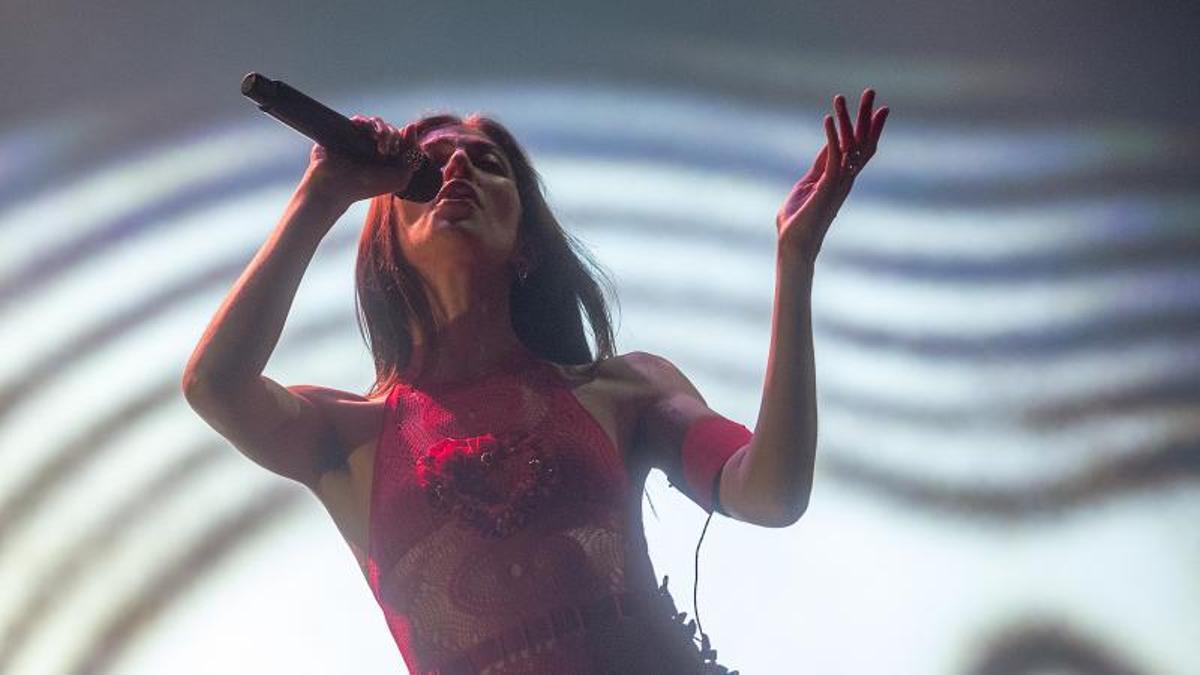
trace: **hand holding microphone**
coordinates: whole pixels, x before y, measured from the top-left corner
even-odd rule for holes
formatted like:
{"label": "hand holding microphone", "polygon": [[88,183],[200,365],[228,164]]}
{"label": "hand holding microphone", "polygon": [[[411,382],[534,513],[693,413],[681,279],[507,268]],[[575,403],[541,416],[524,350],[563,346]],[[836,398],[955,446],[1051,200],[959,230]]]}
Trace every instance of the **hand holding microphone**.
{"label": "hand holding microphone", "polygon": [[344,153],[331,150],[319,143],[313,145],[304,179],[312,189],[331,198],[350,203],[389,192],[404,198],[421,160],[412,158],[417,152],[415,130],[411,124],[399,129],[380,118],[355,115],[348,120],[371,139],[375,144],[378,161],[364,162]]}
{"label": "hand holding microphone", "polygon": [[256,102],[263,111],[316,142],[310,154],[310,162],[306,177],[329,194],[354,201],[390,192],[410,201],[428,202],[436,196],[442,185],[441,171],[416,146],[415,130],[408,126],[400,131],[377,117],[366,118],[358,115],[349,119],[279,80],[272,80],[252,71],[244,77],[241,84],[242,93]]}

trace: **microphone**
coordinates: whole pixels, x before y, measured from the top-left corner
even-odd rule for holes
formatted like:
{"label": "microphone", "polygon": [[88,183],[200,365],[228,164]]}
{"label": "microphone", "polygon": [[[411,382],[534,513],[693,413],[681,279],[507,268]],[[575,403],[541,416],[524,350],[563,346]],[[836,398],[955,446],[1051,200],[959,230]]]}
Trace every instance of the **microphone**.
{"label": "microphone", "polygon": [[[346,117],[279,80],[272,80],[256,72],[249,72],[241,82],[241,93],[258,104],[259,109],[329,150],[341,153],[363,162],[381,164],[396,162],[396,158],[380,154],[370,133],[357,127]],[[442,185],[442,174],[427,155],[412,148],[399,159],[416,168],[405,190],[393,194],[411,201],[428,202],[436,196]]]}

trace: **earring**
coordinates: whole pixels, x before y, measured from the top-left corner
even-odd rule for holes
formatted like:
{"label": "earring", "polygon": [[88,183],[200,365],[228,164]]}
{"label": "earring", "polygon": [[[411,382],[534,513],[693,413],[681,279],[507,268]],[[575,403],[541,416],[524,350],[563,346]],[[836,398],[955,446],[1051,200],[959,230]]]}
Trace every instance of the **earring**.
{"label": "earring", "polygon": [[518,281],[520,284],[524,284],[527,278],[528,274],[528,268],[523,265],[518,267],[517,271]]}

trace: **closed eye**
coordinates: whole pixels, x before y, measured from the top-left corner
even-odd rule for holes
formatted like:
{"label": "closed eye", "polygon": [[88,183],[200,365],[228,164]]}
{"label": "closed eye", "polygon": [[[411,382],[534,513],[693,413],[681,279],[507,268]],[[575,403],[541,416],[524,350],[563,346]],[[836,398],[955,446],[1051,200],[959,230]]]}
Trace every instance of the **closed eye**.
{"label": "closed eye", "polygon": [[498,173],[505,173],[506,169],[502,163],[493,157],[489,156],[483,160],[483,165],[489,165],[499,170]]}
{"label": "closed eye", "polygon": [[[491,156],[478,160],[473,160],[478,166],[489,167],[489,171],[503,175],[507,175],[507,169],[503,163]],[[435,162],[438,167],[444,167],[446,161],[446,157],[436,157]]]}
{"label": "closed eye", "polygon": [[[435,162],[438,167],[443,167],[449,158],[441,151],[451,145],[446,138],[425,143],[422,148]],[[507,167],[499,158],[494,151],[482,150],[485,154],[478,161],[472,155],[472,161],[482,166],[489,166],[494,173],[507,175]],[[490,144],[478,144],[472,143],[472,145],[480,145],[491,148]]]}

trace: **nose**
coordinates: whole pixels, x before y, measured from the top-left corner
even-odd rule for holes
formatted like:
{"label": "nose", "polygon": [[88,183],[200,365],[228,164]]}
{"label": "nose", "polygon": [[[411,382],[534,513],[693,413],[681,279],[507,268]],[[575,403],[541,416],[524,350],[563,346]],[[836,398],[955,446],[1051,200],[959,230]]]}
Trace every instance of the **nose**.
{"label": "nose", "polygon": [[468,181],[474,170],[474,166],[470,161],[467,152],[462,148],[456,148],[448,160],[447,160],[443,169],[443,181],[448,181],[453,178],[466,176]]}

